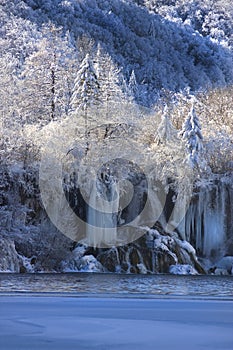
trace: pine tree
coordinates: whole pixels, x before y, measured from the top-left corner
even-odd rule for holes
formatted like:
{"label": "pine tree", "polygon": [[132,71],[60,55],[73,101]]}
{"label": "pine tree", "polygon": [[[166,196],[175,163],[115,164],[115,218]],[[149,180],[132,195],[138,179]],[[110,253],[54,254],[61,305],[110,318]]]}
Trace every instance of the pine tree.
{"label": "pine tree", "polygon": [[132,100],[136,100],[137,101],[139,93],[138,85],[136,77],[134,70],[132,70],[129,80],[129,82],[128,87],[130,96]]}
{"label": "pine tree", "polygon": [[100,86],[101,99],[106,109],[106,114],[107,120],[112,112],[112,106],[115,110],[116,103],[122,103],[125,99],[124,95],[121,88],[120,77],[120,70],[113,62],[109,54],[106,54],[98,43],[97,51],[95,59],[95,67],[97,74],[98,79]]}
{"label": "pine tree", "polygon": [[168,143],[177,141],[176,140],[176,135],[177,133],[172,123],[169,115],[167,112],[167,105],[164,110],[164,112],[161,118],[161,121],[158,127],[157,132],[156,141],[157,139],[158,144],[162,144],[161,143],[166,145]]}
{"label": "pine tree", "polygon": [[73,91],[71,99],[71,107],[73,112],[83,111],[86,112],[88,108],[92,107],[100,102],[100,86],[89,54],[87,54],[83,60],[77,73],[76,79],[75,79]]}
{"label": "pine tree", "polygon": [[201,131],[201,127],[193,105],[192,105],[191,109],[185,122],[184,122],[182,130],[180,134],[181,135],[186,147],[188,154],[188,159],[192,167],[197,166],[199,166],[200,156],[200,154],[203,148],[203,142],[202,144],[203,137]]}
{"label": "pine tree", "polygon": [[89,54],[86,54],[85,58],[82,61],[75,80],[74,85],[73,92],[71,98],[71,105],[72,115],[80,117],[84,119],[85,138],[86,144],[86,153],[89,149],[89,132],[94,121],[96,124],[97,107],[100,103],[100,88],[96,73],[91,59]]}

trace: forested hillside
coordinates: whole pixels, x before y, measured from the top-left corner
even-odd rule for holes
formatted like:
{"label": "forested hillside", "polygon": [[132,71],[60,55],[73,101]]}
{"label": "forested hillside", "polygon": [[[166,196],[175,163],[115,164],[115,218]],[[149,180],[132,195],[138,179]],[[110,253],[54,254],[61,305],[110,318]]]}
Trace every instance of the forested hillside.
{"label": "forested hillside", "polygon": [[[169,272],[169,265],[190,264],[199,272],[204,271],[198,258],[211,260],[211,268],[222,258],[233,255],[232,227],[233,213],[232,203],[233,145],[233,57],[232,53],[233,33],[233,7],[230,0],[206,1],[160,0],[24,0],[0,0],[0,222],[1,227],[0,250],[5,258],[0,258],[0,270],[25,271],[55,270],[60,271],[66,267],[81,270],[80,260],[83,256],[93,257],[92,263],[97,269],[118,270],[138,272],[146,271]],[[83,192],[91,192],[91,167],[106,167],[107,173],[98,175],[101,186],[109,186],[120,173],[121,179],[131,181],[135,187],[146,176],[154,185],[160,180],[166,194],[165,209],[157,227],[151,225],[156,232],[144,231],[157,245],[153,246],[157,257],[157,267],[146,265],[136,252],[131,260],[129,250],[98,251],[90,239],[93,250],[84,245],[74,254],[75,243],[66,237],[75,238],[72,233],[59,234],[48,218],[43,206],[47,200],[41,191],[41,185],[46,189],[53,188],[57,174],[54,170],[59,162],[63,163],[63,188],[70,205],[87,220],[87,210],[78,197],[73,197],[76,190],[73,174],[81,172]],[[118,212],[117,225],[124,226],[133,211],[141,207],[135,204],[127,211]],[[117,158],[128,159],[129,163],[116,176],[116,169],[123,164],[110,162]],[[49,165],[42,162],[46,158],[54,160],[45,177],[43,172],[39,183],[39,171]],[[116,254],[121,254],[122,261],[106,266],[106,260],[116,259]],[[187,201],[179,216],[175,203],[182,203]],[[139,251],[144,241],[128,249]],[[146,169],[143,175],[131,175],[139,169]],[[216,226],[213,243],[210,238],[212,228]],[[85,159],[85,169],[82,174],[80,163]],[[127,268],[120,267],[125,258],[128,262]],[[206,208],[201,203],[203,197],[207,198]],[[182,240],[194,246],[195,250],[189,245],[182,245]],[[185,224],[181,216],[187,211]],[[49,213],[54,224],[54,214]],[[202,222],[198,225],[198,216]]]}

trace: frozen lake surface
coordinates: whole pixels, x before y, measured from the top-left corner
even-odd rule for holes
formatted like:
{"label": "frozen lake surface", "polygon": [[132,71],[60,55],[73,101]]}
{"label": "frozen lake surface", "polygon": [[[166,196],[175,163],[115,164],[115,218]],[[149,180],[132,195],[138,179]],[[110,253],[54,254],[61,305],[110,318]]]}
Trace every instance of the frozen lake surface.
{"label": "frozen lake surface", "polygon": [[233,350],[233,301],[217,300],[167,299],[159,298],[155,299],[98,297],[94,298],[55,296],[40,297],[36,296],[2,296],[0,298],[0,350],[78,350],[91,349],[102,350],[106,349],[137,350],[163,349],[192,350]]}

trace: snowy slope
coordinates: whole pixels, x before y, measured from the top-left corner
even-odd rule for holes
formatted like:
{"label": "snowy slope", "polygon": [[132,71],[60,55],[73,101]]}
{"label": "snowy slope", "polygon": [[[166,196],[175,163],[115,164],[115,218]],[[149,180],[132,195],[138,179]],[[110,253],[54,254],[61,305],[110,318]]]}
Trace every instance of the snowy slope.
{"label": "snowy slope", "polygon": [[[145,103],[151,103],[155,98],[155,94],[152,90],[168,89],[173,90],[183,89],[188,86],[193,90],[211,86],[221,86],[232,82],[232,58],[230,49],[232,21],[229,11],[233,9],[227,2],[211,7],[209,1],[192,2],[188,5],[178,1],[174,2],[160,1],[146,1],[143,5],[139,6],[136,1],[110,0],[112,1],[95,0],[78,2],[74,0],[66,1],[57,0],[53,1],[19,1],[6,2],[2,9],[3,13],[2,18],[3,22],[2,35],[7,30],[9,39],[14,41],[13,51],[19,56],[24,57],[29,54],[36,41],[41,35],[42,28],[52,22],[63,31],[69,31],[73,41],[77,43],[81,55],[86,44],[81,42],[84,35],[88,42],[89,48],[99,42],[123,71],[127,80],[132,70],[134,70],[142,92],[146,90],[148,95]],[[10,23],[14,24],[13,28],[9,28]]]}

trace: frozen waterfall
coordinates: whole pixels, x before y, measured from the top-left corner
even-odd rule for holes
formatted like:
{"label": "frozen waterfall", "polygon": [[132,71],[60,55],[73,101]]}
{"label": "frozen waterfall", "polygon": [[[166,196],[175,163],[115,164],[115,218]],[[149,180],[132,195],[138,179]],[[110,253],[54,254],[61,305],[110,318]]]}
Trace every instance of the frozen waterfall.
{"label": "frozen waterfall", "polygon": [[117,239],[117,217],[119,202],[119,196],[117,184],[113,181],[104,182],[97,180],[93,184],[88,205],[86,232],[87,240],[87,245],[95,247],[111,247],[116,245]]}
{"label": "frozen waterfall", "polygon": [[190,242],[195,248],[199,256],[215,259],[227,253],[226,250],[226,242],[230,237],[232,230],[232,214],[233,192],[232,187],[218,180],[211,188],[204,187],[199,189],[199,191],[194,197],[185,218],[185,239]]}

